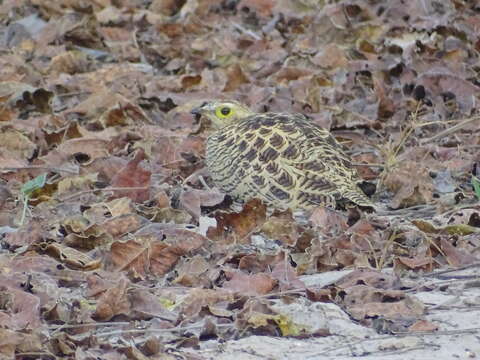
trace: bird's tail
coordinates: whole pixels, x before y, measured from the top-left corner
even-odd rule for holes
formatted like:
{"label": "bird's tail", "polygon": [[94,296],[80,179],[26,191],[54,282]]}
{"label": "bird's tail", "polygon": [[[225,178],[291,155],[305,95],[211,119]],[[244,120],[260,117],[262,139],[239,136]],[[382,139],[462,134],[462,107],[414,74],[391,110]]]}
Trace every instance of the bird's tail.
{"label": "bird's tail", "polygon": [[363,192],[360,188],[356,187],[352,189],[346,189],[342,192],[342,196],[357,205],[363,207],[368,207],[373,209],[376,210],[376,206],[375,205]]}

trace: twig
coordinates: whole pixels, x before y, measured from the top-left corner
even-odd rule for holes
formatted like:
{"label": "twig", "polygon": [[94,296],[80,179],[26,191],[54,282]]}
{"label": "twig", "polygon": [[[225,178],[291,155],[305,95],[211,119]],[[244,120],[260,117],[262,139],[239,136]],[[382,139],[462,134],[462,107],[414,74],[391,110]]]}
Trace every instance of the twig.
{"label": "twig", "polygon": [[478,267],[480,266],[480,262],[479,262],[471,264],[465,266],[453,269],[449,269],[428,274],[423,275],[423,277],[434,277],[448,273],[465,270],[471,268]]}
{"label": "twig", "polygon": [[22,226],[24,223],[26,216],[27,209],[28,207],[29,196],[28,195],[24,195],[23,198],[23,207],[22,214],[20,222],[20,226]]}
{"label": "twig", "polygon": [[[107,332],[96,334],[96,336],[101,337],[107,337],[116,335],[127,334],[155,333],[168,333],[178,331],[182,331],[201,328],[204,324],[198,324],[196,325],[187,326],[183,327],[179,326],[171,328],[163,329],[149,329],[151,328],[143,329],[119,330]],[[218,324],[214,326],[218,328],[227,327],[231,327],[235,324]]]}
{"label": "twig", "polygon": [[30,357],[30,358],[33,357],[38,359],[43,358],[46,356],[53,359],[57,359],[57,357],[53,354],[49,352],[22,352],[18,353],[15,353],[15,358]]}
{"label": "twig", "polygon": [[96,189],[92,189],[81,191],[64,198],[61,198],[60,201],[68,201],[78,196],[85,195],[83,194],[93,193],[99,191],[103,192],[110,191],[121,191],[142,190],[146,190],[150,188],[148,187],[107,187],[109,188]]}
{"label": "twig", "polygon": [[432,137],[425,139],[421,140],[420,143],[422,145],[434,141],[447,135],[449,135],[463,128],[470,123],[475,121],[480,120],[480,116],[474,116],[463,121],[458,124],[451,127],[442,131],[436,135]]}
{"label": "twig", "polygon": [[91,326],[92,327],[113,326],[126,326],[130,324],[130,322],[92,322],[92,323],[70,324],[54,325],[50,325],[48,329],[55,330],[65,329],[78,328]]}
{"label": "twig", "polygon": [[241,32],[250,36],[256,40],[258,41],[263,39],[258,35],[252,31],[244,28],[239,24],[235,23],[233,23],[234,28],[235,28]]}
{"label": "twig", "polygon": [[351,163],[352,166],[362,166],[378,168],[384,168],[385,166],[384,164],[376,163]]}
{"label": "twig", "polygon": [[15,171],[33,169],[37,169],[46,170],[54,172],[64,172],[76,175],[79,173],[72,170],[61,168],[51,167],[47,166],[43,166],[31,165],[32,166],[12,167],[0,167],[0,172],[5,171]]}
{"label": "twig", "polygon": [[420,212],[427,212],[427,214],[429,214],[433,211],[434,212],[436,208],[432,205],[425,204],[423,205],[418,205],[406,208],[394,210],[389,211],[391,210],[378,211],[376,215],[383,216],[392,216],[407,215],[412,213],[417,214]]}

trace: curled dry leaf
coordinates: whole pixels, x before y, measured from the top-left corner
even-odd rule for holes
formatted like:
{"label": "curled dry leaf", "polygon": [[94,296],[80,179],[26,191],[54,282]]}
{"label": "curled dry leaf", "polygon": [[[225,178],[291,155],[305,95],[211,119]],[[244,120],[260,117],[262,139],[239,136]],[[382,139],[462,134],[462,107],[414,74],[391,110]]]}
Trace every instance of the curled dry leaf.
{"label": "curled dry leaf", "polygon": [[188,188],[188,189],[182,191],[180,195],[180,204],[186,211],[197,219],[199,219],[201,215],[201,207],[211,207],[220,204],[224,200],[225,194],[224,194],[217,190],[200,190]]}
{"label": "curled dry leaf", "polygon": [[45,253],[54,258],[60,262],[73,269],[90,270],[98,269],[101,265],[101,259],[95,259],[73,248],[56,243],[44,243],[35,244],[35,248],[39,249],[41,253]]}
{"label": "curled dry leaf", "polygon": [[180,254],[176,254],[172,251],[168,251],[168,245],[158,240],[155,237],[151,238],[146,236],[124,242],[117,241],[112,243],[110,255],[113,267],[118,271],[127,271],[137,276],[145,276],[150,273],[154,275],[160,276],[166,273],[178,260]]}
{"label": "curled dry leaf", "polygon": [[10,107],[17,107],[23,110],[29,109],[44,112],[51,112],[50,102],[54,94],[51,92],[42,88],[36,88],[28,84],[14,81],[7,81],[5,82],[0,82],[0,102],[5,103]]}
{"label": "curled dry leaf", "polygon": [[337,282],[337,287],[342,290],[337,290],[337,299],[345,308],[348,313],[356,319],[365,323],[371,323],[372,319],[379,318],[395,322],[418,318],[424,314],[424,305],[419,301],[409,296],[400,290],[394,290],[401,285],[398,279],[394,276],[383,274],[379,272],[364,270],[356,270]]}
{"label": "curled dry leaf", "polygon": [[434,69],[431,69],[423,74],[419,77],[419,83],[423,85],[435,96],[440,96],[448,92],[455,94],[456,99],[458,102],[462,111],[467,114],[471,112],[474,106],[474,96],[480,91],[480,87],[473,84],[469,81],[462,78],[463,75],[452,74],[451,70],[444,68],[438,68]]}
{"label": "curled dry leaf", "polygon": [[24,246],[40,242],[47,236],[46,232],[38,222],[30,222],[22,227],[6,234],[3,240],[7,246],[12,249],[16,249]]}

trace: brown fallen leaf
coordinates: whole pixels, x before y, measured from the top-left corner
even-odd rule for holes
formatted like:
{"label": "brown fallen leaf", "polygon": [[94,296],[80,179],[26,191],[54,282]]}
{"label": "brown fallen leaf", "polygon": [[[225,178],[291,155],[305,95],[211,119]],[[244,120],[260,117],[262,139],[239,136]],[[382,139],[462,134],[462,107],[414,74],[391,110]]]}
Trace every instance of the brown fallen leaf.
{"label": "brown fallen leaf", "polygon": [[434,258],[425,256],[420,256],[413,258],[409,258],[402,256],[397,256],[394,261],[394,268],[397,273],[403,269],[409,269],[417,271],[422,270],[428,272],[432,271],[436,264]]}
{"label": "brown fallen leaf", "polygon": [[261,228],[261,231],[269,238],[276,241],[280,241],[282,244],[294,247],[299,237],[299,232],[300,230],[293,217],[291,212],[285,212],[268,218]]}
{"label": "brown fallen leaf", "polygon": [[423,315],[425,310],[423,304],[419,301],[407,295],[401,291],[395,290],[380,290],[361,285],[356,285],[344,290],[345,292],[342,303],[345,307],[345,310],[356,320],[368,323],[373,319],[377,317],[392,320],[399,320],[404,319],[417,318]]}
{"label": "brown fallen leaf", "polygon": [[243,243],[250,243],[249,236],[251,232],[258,228],[259,230],[266,218],[266,207],[258,200],[254,199],[245,204],[241,212],[239,213],[228,213],[218,212],[214,215],[217,221],[217,225],[216,229],[210,227],[207,233],[207,237],[224,241],[230,243],[234,242]]}
{"label": "brown fallen leaf", "polygon": [[434,332],[438,330],[439,330],[439,326],[429,321],[425,320],[418,320],[412,325],[408,328],[409,331],[414,333],[415,332]]}
{"label": "brown fallen leaf", "polygon": [[235,301],[235,295],[230,291],[222,289],[203,289],[198,287],[187,290],[189,291],[182,297],[182,301],[177,307],[180,313],[188,319],[192,319],[192,320],[201,316],[200,312],[205,307],[216,306],[220,307],[221,306],[225,307],[226,305]]}
{"label": "brown fallen leaf", "polygon": [[63,165],[64,162],[75,160],[82,165],[87,165],[97,159],[107,157],[109,154],[108,148],[109,140],[94,138],[90,138],[81,138],[64,141],[59,147],[41,158],[41,160],[54,167],[59,161]]}
{"label": "brown fallen leaf", "polygon": [[379,271],[372,270],[366,269],[358,269],[341,278],[335,285],[341,288],[345,288],[359,284],[365,284],[371,287],[384,289],[397,288],[401,285],[398,276],[386,274]]}
{"label": "brown fallen leaf", "polygon": [[[395,209],[427,203],[433,199],[433,191],[434,187],[430,176],[427,169],[420,163],[409,161],[404,161],[399,166],[388,173],[384,181],[385,186],[395,194],[391,202],[390,206]],[[415,178],[410,175],[415,173]]]}
{"label": "brown fallen leaf", "polygon": [[452,243],[446,239],[442,238],[440,241],[441,248],[445,255],[447,262],[451,265],[455,267],[459,267],[469,265],[478,262],[479,260],[477,257],[467,252],[463,249],[455,248]]}
{"label": "brown fallen leaf", "polygon": [[73,74],[78,73],[82,73],[87,71],[89,62],[86,54],[80,51],[70,50],[53,57],[50,64],[49,71],[54,74],[64,73]]}
{"label": "brown fallen leaf", "polygon": [[42,351],[42,337],[39,331],[34,331],[30,334],[26,334],[19,331],[13,331],[8,329],[0,328],[0,356],[10,359],[15,358],[15,355],[21,353],[37,353]]}
{"label": "brown fallen leaf", "polygon": [[3,240],[11,249],[16,249],[24,246],[33,244],[42,241],[43,238],[47,236],[45,229],[43,229],[40,223],[36,222],[30,222],[15,231],[6,234]]}
{"label": "brown fallen leaf", "polygon": [[207,287],[212,284],[210,284],[210,280],[205,276],[207,272],[211,266],[203,256],[196,255],[193,258],[186,261],[182,264],[176,268],[178,275],[173,282],[173,283],[191,287],[198,286]]}
{"label": "brown fallen leaf", "polygon": [[148,222],[146,219],[136,214],[125,214],[118,216],[114,217],[102,223],[101,226],[105,231],[106,233],[110,234],[113,238],[117,238],[125,234],[133,233],[139,229]]}
{"label": "brown fallen leaf", "polygon": [[325,207],[316,207],[313,211],[309,219],[311,222],[323,231],[335,231],[336,229],[345,231],[348,227],[347,220],[348,220],[346,216],[338,212]]}
{"label": "brown fallen leaf", "polygon": [[345,51],[341,49],[338,45],[334,44],[329,44],[322,49],[310,60],[315,64],[323,68],[329,68],[333,69],[340,68],[347,68],[348,60]]}
{"label": "brown fallen leaf", "polygon": [[41,253],[45,253],[54,258],[60,262],[73,269],[79,269],[87,271],[97,269],[101,266],[101,259],[95,259],[90,256],[75,249],[58,243],[51,243],[44,242],[35,244],[35,248],[38,249]]}
{"label": "brown fallen leaf", "polygon": [[[37,145],[21,132],[11,128],[5,125],[0,125],[0,144],[2,144],[2,151],[7,152],[14,159],[18,160],[18,161],[30,159],[35,151],[37,151]],[[4,166],[9,166],[8,164],[4,164]]]}
{"label": "brown fallen leaf", "polygon": [[40,317],[40,298],[34,295],[12,286],[7,285],[9,281],[4,276],[0,276],[0,283],[5,285],[0,285],[0,301],[5,309],[0,316],[0,327],[19,331],[27,328],[31,329],[35,329],[40,327],[42,323]]}
{"label": "brown fallen leaf", "polygon": [[100,321],[108,321],[117,315],[130,315],[131,309],[131,303],[128,297],[128,292],[129,283],[127,279],[121,278],[116,285],[110,288],[104,293],[100,297],[97,302],[95,311],[93,315],[94,318]]}
{"label": "brown fallen leaf", "polygon": [[189,188],[181,192],[179,200],[182,207],[195,218],[199,219],[201,215],[201,206],[208,207],[214,206],[220,204],[224,200],[225,194],[219,191],[215,190],[201,190],[193,189]]}
{"label": "brown fallen leaf", "polygon": [[152,293],[147,289],[143,289],[133,289],[128,292],[128,298],[130,303],[130,307],[135,316],[141,319],[149,319],[153,316],[174,323],[177,319],[179,315],[176,311],[168,310],[159,300],[158,296]]}
{"label": "brown fallen leaf", "polygon": [[268,293],[276,286],[277,282],[272,276],[265,274],[261,273],[257,274],[246,274],[239,271],[227,271],[226,274],[228,280],[223,284],[223,288],[229,290],[245,295],[255,296],[260,295],[264,295]]}
{"label": "brown fallen leaf", "polygon": [[127,188],[131,187],[132,191],[127,189],[119,191],[115,191],[113,196],[114,198],[127,197],[136,202],[143,202],[149,198],[150,189],[149,188],[151,175],[151,171],[147,170],[140,165],[141,161],[143,160],[145,155],[143,151],[141,149],[135,153],[134,158],[129,161],[124,168],[119,171],[112,179],[111,186],[116,187]]}
{"label": "brown fallen leaf", "polygon": [[14,81],[5,81],[0,83],[0,102],[5,102],[10,107],[19,107],[24,111],[30,107],[33,110],[44,112],[51,112],[50,102],[54,94],[51,92],[42,88],[36,88],[28,84]]}
{"label": "brown fallen leaf", "polygon": [[112,243],[109,258],[114,269],[118,271],[128,271],[136,276],[145,277],[148,273],[157,276],[162,276],[167,272],[178,262],[179,258],[201,247],[206,240],[203,236],[188,230],[175,227],[161,226],[157,229],[154,226],[150,227],[146,227],[136,234],[134,239],[127,241],[117,241]]}
{"label": "brown fallen leaf", "polygon": [[288,260],[282,260],[277,262],[272,270],[271,276],[278,281],[280,291],[284,291],[294,289],[302,290],[306,288],[305,284],[299,279],[297,274],[295,270]]}

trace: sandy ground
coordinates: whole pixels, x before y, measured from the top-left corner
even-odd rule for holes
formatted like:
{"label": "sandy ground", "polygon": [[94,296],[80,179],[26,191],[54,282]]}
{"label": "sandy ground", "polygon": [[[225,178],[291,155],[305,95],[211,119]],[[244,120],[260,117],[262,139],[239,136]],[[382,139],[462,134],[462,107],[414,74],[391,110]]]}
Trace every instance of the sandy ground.
{"label": "sandy ground", "polygon": [[[419,285],[420,290],[409,293],[425,304],[426,308],[425,319],[438,326],[438,331],[431,333],[380,335],[373,330],[356,324],[335,304],[312,303],[305,299],[290,305],[277,304],[283,313],[291,313],[296,322],[319,328],[329,328],[331,336],[298,340],[300,339],[253,336],[221,344],[217,341],[202,342],[202,348],[194,353],[205,359],[226,360],[234,359],[245,360],[272,359],[272,360],[349,359],[353,358],[398,360],[423,359],[471,359],[480,358],[480,263],[466,269],[443,271],[409,280]],[[333,282],[346,272],[332,272],[302,278],[305,282],[319,284]]]}

